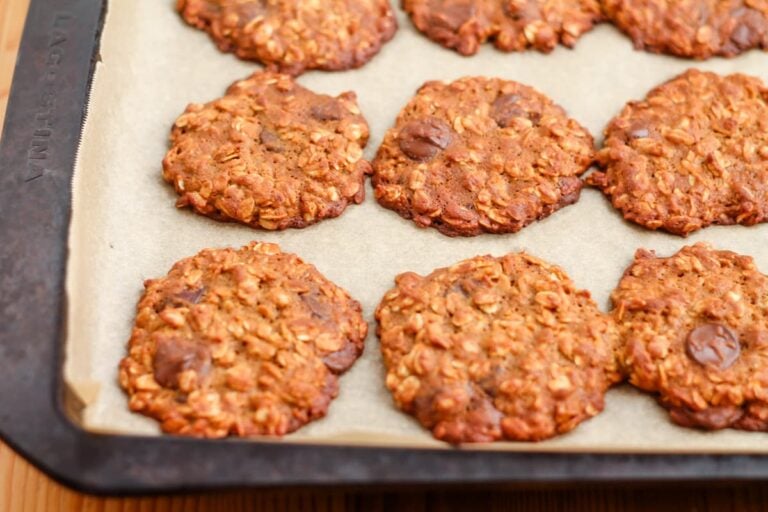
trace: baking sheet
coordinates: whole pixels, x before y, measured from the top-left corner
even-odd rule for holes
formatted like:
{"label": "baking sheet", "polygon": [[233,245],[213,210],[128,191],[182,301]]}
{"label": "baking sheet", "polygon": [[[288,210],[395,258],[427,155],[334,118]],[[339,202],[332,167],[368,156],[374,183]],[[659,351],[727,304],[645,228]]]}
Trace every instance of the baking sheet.
{"label": "baking sheet", "polygon": [[[310,262],[362,303],[370,328],[364,355],[341,380],[340,396],[331,404],[328,416],[279,441],[432,447],[447,447],[394,407],[384,384],[384,372],[374,331],[373,310],[398,273],[409,270],[424,273],[474,255],[524,250],[562,266],[580,287],[589,289],[601,308],[609,309],[608,296],[638,247],[652,248],[664,256],[698,240],[754,256],[760,268],[768,272],[768,224],[755,227],[710,227],[684,239],[664,233],[650,232],[626,223],[599,192],[585,189],[579,202],[515,234],[451,239],[431,229],[422,229],[377,205],[370,189],[363,205],[349,207],[342,216],[299,231],[263,232],[239,225],[219,223],[175,207],[176,193],[160,179],[171,124],[189,102],[206,102],[222,95],[228,84],[260,68],[217,51],[207,35],[185,25],[174,10],[175,0],[112,0],[109,8],[73,185],[74,201],[67,280],[68,310],[65,380],[86,404],[78,419],[85,429],[103,432],[160,435],[155,421],[128,411],[126,398],[117,383],[117,365],[124,354],[143,280],[164,275],[175,261],[207,247],[240,246],[252,240],[272,241]],[[468,59],[434,44],[416,32],[398,8],[399,31],[378,56],[360,70],[337,73],[308,72],[298,82],[316,91],[332,94],[354,89],[372,132],[366,155],[370,159],[398,112],[425,80],[449,80],[468,75],[496,76],[528,83],[549,95],[592,132],[600,143],[602,128],[627,100],[643,97],[649,88],[693,66],[725,73],[740,71],[768,79],[768,54],[756,50],[735,59],[698,63],[633,51],[630,42],[613,27],[603,24],[580,40],[575,50],[559,48],[547,56],[534,52],[503,54],[486,45],[479,54]],[[768,452],[768,434],[731,431],[708,433],[675,427],[654,400],[624,385],[609,391],[605,411],[563,437],[535,444],[505,443],[471,446],[466,449],[504,450],[635,452]]]}

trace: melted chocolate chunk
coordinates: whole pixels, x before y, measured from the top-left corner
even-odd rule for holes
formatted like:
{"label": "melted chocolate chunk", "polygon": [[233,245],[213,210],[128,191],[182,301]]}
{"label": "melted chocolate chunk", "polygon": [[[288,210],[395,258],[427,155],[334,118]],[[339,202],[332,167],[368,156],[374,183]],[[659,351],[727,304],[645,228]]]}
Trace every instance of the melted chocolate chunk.
{"label": "melted chocolate chunk", "polygon": [[175,338],[163,338],[158,341],[153,361],[154,376],[156,381],[163,387],[174,388],[178,386],[178,376],[182,371],[193,370],[201,377],[206,375],[210,370],[211,357],[209,348],[197,342]]}
{"label": "melted chocolate chunk", "polygon": [[322,320],[329,320],[332,315],[332,311],[327,301],[321,300],[321,295],[316,291],[312,291],[308,293],[300,295],[301,300],[309,307],[313,317]]}
{"label": "melted chocolate chunk", "polygon": [[495,120],[499,127],[504,128],[511,126],[515,118],[527,118],[535,126],[539,125],[541,118],[541,113],[534,111],[528,111],[522,107],[519,103],[521,96],[514,94],[503,94],[496,99],[492,105],[490,115]]}
{"label": "melted chocolate chunk", "polygon": [[730,367],[736,360],[740,353],[740,345],[736,333],[724,325],[713,323],[707,323],[697,327],[688,334],[686,345],[687,354],[692,359],[702,365],[714,367],[720,370],[724,370]]}
{"label": "melted chocolate chunk", "polygon": [[528,22],[542,19],[541,1],[526,1],[522,2],[518,1],[506,0],[502,2],[502,10],[505,16],[509,17],[511,20],[519,22]]}
{"label": "melted chocolate chunk", "polygon": [[201,287],[194,289],[186,289],[176,294],[175,298],[187,303],[192,304],[197,304],[203,296],[206,290],[205,287]]}
{"label": "melted chocolate chunk", "polygon": [[154,306],[154,310],[158,313],[168,307],[187,307],[191,305],[197,304],[204,295],[206,290],[204,286],[196,289],[185,289],[173,294],[168,294]]}
{"label": "melted chocolate chunk", "polygon": [[414,160],[421,161],[429,160],[433,158],[450,144],[452,137],[452,129],[446,122],[437,118],[432,117],[412,121],[405,125],[398,136],[399,147],[408,157]]}
{"label": "melted chocolate chunk", "polygon": [[341,350],[328,354],[322,359],[325,364],[333,373],[340,374],[349,369],[359,356],[358,347],[352,343],[347,343]]}
{"label": "melted chocolate chunk", "polygon": [[283,151],[284,147],[283,143],[279,136],[275,133],[267,129],[263,129],[260,135],[260,141],[268,151],[279,153]]}
{"label": "melted chocolate chunk", "polygon": [[583,182],[577,176],[567,176],[559,178],[558,183],[561,194],[561,198],[559,202],[560,205],[569,205],[578,201],[583,184]]}
{"label": "melted chocolate chunk", "polygon": [[345,111],[341,104],[336,101],[330,100],[320,104],[314,105],[310,108],[311,115],[316,119],[322,121],[339,120],[343,118],[345,114]]}
{"label": "melted chocolate chunk", "polygon": [[494,365],[489,372],[478,379],[477,382],[478,386],[483,390],[490,399],[494,399],[499,393],[499,380],[504,378],[503,371],[501,367],[497,365]]}
{"label": "melted chocolate chunk", "polygon": [[731,406],[723,406],[719,407],[710,407],[701,411],[697,411],[684,407],[677,407],[669,409],[671,418],[676,424],[686,427],[701,428],[709,430],[715,430],[730,427],[743,416],[744,411],[741,407]]}
{"label": "melted chocolate chunk", "polygon": [[458,280],[447,290],[446,295],[446,296],[450,293],[457,293],[465,297],[469,295],[467,291],[461,284]]}
{"label": "melted chocolate chunk", "polygon": [[[246,25],[256,18],[264,15],[267,11],[267,4],[266,0],[251,0],[246,2],[242,2],[236,5],[238,26],[242,27]],[[215,2],[207,2],[207,4],[212,6],[212,10],[220,11],[221,7]]]}
{"label": "melted chocolate chunk", "polygon": [[755,16],[746,15],[742,18],[733,30],[730,36],[731,41],[740,49],[745,50],[757,45],[760,41],[761,35],[765,33],[766,29],[766,23],[763,17],[756,13]]}
{"label": "melted chocolate chunk", "polygon": [[431,18],[431,23],[439,27],[444,27],[452,31],[458,31],[463,25],[474,17],[476,12],[476,3],[473,1],[461,0],[443,1],[440,6],[434,13]]}
{"label": "melted chocolate chunk", "polygon": [[644,138],[648,138],[650,135],[649,123],[645,120],[631,120],[630,126],[626,129],[626,139],[631,140]]}

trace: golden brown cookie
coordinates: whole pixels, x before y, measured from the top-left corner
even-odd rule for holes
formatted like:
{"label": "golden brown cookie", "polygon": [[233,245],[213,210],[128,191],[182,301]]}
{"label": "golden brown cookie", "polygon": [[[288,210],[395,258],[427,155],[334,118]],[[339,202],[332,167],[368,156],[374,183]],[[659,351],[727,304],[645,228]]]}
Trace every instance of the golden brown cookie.
{"label": "golden brown cookie", "polygon": [[605,391],[619,379],[616,355],[618,337],[614,322],[598,310],[587,291],[577,289],[561,269],[524,253],[501,257],[479,256],[435,271],[425,277],[410,272],[397,276],[395,288],[385,295],[376,312],[381,347],[387,369],[386,384],[399,408],[412,415],[437,438],[452,443],[502,440],[537,441],[567,432],[603,409]]}
{"label": "golden brown cookie", "polygon": [[602,16],[598,0],[403,0],[403,8],[410,16],[416,28],[433,40],[464,55],[475,54],[482,43],[490,39],[500,51],[520,51],[531,48],[544,52],[551,52],[559,43],[572,48],[577,39],[601,20]]}
{"label": "golden brown cookie", "polygon": [[398,115],[394,128],[387,132],[373,163],[375,195],[379,203],[424,227],[431,226],[450,236],[516,232],[532,222],[578,200],[582,184],[579,177],[593,161],[593,139],[586,129],[567,116],[564,110],[534,88],[515,82],[483,77],[466,77],[450,83],[428,81]]}
{"label": "golden brown cookie", "polygon": [[383,44],[392,38],[397,28],[397,23],[388,0],[177,0],[177,9],[186,22],[208,33],[221,51],[233,52],[242,59],[260,61],[270,70],[297,75],[308,69],[341,70],[360,67],[377,54]]}
{"label": "golden brown cookie", "polygon": [[156,419],[165,432],[200,437],[283,435],[325,415],[330,402],[338,393],[338,376],[349,368],[362,352],[367,329],[359,303],[295,255],[282,253],[276,244],[252,243],[240,249],[205,249],[195,256],[178,261],[165,277],[146,281],[144,293],[139,303],[127,355],[120,364],[119,381],[129,396],[130,409]]}
{"label": "golden brown cookie", "polygon": [[603,0],[604,11],[607,17],[631,38],[636,48],[655,53],[662,53],[698,59],[705,59],[715,56],[733,57],[749,49],[768,47],[768,2],[760,0]]}
{"label": "golden brown cookie", "polygon": [[739,74],[724,76],[696,70],[690,70],[649,92],[644,100],[630,102],[605,130],[604,147],[598,153],[598,163],[604,170],[590,175],[586,182],[600,187],[626,219],[652,229],[661,229],[683,236],[712,224],[736,224],[751,225],[765,221],[768,211],[768,91],[759,79]]}
{"label": "golden brown cookie", "polygon": [[364,198],[364,179],[371,166],[362,156],[369,134],[368,125],[358,109],[355,93],[347,92],[335,97],[315,93],[297,84],[288,75],[260,72],[230,86],[224,97],[205,104],[191,104],[176,121],[171,132],[171,147],[163,162],[163,178],[174,186],[179,195],[177,207],[190,207],[198,213],[220,220],[233,221],[268,230],[304,227],[322,220],[340,215],[349,203],[360,203]]}
{"label": "golden brown cookie", "polygon": [[658,257],[652,252],[640,249],[613,294],[614,313],[624,344],[622,358],[632,384],[644,390],[656,393],[660,401],[669,411],[673,421],[683,426],[707,429],[733,428],[768,431],[768,294],[768,278],[758,271],[752,258],[727,251],[715,250],[706,244],[700,243],[683,249],[669,258]]}

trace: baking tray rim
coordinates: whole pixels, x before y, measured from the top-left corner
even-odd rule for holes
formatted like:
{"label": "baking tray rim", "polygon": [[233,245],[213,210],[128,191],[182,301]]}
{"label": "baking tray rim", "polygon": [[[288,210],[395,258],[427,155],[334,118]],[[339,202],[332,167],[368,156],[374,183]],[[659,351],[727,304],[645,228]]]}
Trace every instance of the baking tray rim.
{"label": "baking tray rim", "polygon": [[0,277],[4,293],[0,295],[0,372],[4,375],[0,400],[0,437],[54,479],[77,489],[100,494],[137,494],[240,487],[331,486],[389,486],[571,484],[577,483],[764,480],[768,478],[768,455],[646,454],[506,452],[380,447],[355,447],[232,440],[211,440],[95,434],[79,428],[64,412],[69,405],[62,374],[66,315],[65,280],[68,232],[71,215],[71,181],[98,53],[107,0],[31,0],[11,89],[0,148]]}

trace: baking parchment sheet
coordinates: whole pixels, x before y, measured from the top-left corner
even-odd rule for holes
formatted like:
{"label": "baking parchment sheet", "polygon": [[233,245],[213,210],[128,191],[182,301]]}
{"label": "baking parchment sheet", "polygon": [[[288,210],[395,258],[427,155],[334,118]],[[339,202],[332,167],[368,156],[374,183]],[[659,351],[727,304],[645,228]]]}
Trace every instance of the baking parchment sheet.
{"label": "baking parchment sheet", "polygon": [[[125,351],[143,280],[164,275],[175,261],[207,247],[241,246],[254,239],[279,243],[284,250],[297,253],[362,303],[370,328],[364,355],[341,380],[340,396],[332,403],[328,415],[279,441],[434,447],[445,447],[408,416],[396,410],[384,385],[384,375],[373,318],[374,309],[398,273],[411,270],[422,274],[471,256],[524,250],[562,266],[579,287],[589,289],[602,309],[609,310],[609,295],[637,248],[645,246],[667,256],[687,244],[705,239],[716,246],[755,256],[758,266],[768,273],[768,224],[755,227],[709,227],[685,239],[627,224],[598,191],[584,190],[580,201],[512,235],[485,235],[472,238],[448,238],[431,229],[422,229],[377,205],[370,190],[364,204],[350,207],[341,217],[301,230],[269,232],[214,221],[175,207],[176,193],[161,180],[161,164],[172,123],[189,102],[207,102],[222,95],[227,85],[261,68],[217,51],[207,35],[184,24],[174,9],[175,0],[114,0],[110,1],[73,185],[74,201],[67,283],[69,305],[65,380],[86,404],[80,419],[83,428],[103,432],[160,435],[155,421],[130,412],[117,380],[117,366]],[[476,55],[467,59],[420,36],[398,7],[399,32],[370,63],[358,70],[334,73],[307,72],[298,81],[312,90],[332,94],[354,89],[371,128],[371,139],[365,153],[369,160],[397,114],[424,81],[474,75],[497,76],[529,84],[552,97],[601,141],[603,128],[628,100],[642,98],[650,88],[692,66],[727,73],[739,71],[768,79],[768,53],[753,51],[732,60],[717,59],[701,63],[633,51],[630,41],[607,23],[582,37],[575,50],[559,48],[547,56],[536,52],[504,54],[487,45]],[[564,436],[537,444],[495,443],[466,449],[635,452],[768,452],[768,434],[727,431],[708,433],[675,427],[653,399],[624,385],[609,391],[605,411]]]}

